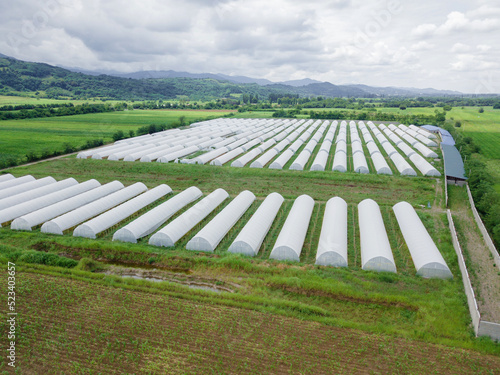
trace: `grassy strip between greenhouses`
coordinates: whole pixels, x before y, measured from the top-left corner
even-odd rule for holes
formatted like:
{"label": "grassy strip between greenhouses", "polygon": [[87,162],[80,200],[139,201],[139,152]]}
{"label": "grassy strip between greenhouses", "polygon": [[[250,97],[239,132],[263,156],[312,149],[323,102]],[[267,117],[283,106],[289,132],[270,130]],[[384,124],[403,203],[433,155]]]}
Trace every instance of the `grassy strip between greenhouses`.
{"label": "grassy strip between greenhouses", "polygon": [[57,179],[73,177],[80,181],[93,178],[103,183],[118,180],[127,185],[139,181],[151,188],[165,182],[177,192],[194,185],[198,187],[206,194],[218,188],[224,188],[230,195],[236,195],[245,190],[249,190],[259,197],[263,197],[273,192],[278,192],[286,198],[292,199],[306,193],[318,201],[326,201],[334,196],[340,196],[348,202],[357,203],[369,197],[381,204],[394,204],[404,200],[414,205],[424,205],[434,200],[436,180],[432,178],[417,178],[404,176],[364,175],[353,173],[277,170],[246,168],[220,167],[207,165],[192,165],[169,163],[125,163],[101,160],[85,160],[69,157],[60,159],[28,166],[22,166],[5,171],[18,176],[29,174],[38,177],[52,176]]}

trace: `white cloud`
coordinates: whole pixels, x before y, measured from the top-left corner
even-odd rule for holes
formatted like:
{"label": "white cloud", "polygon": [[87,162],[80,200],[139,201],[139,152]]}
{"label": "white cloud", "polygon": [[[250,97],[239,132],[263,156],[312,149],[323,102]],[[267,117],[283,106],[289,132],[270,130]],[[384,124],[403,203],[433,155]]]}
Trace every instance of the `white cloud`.
{"label": "white cloud", "polygon": [[493,48],[490,45],[480,44],[481,45],[477,45],[477,49],[481,52],[487,52],[491,50]]}
{"label": "white cloud", "polygon": [[486,70],[495,69],[499,67],[499,63],[479,59],[476,55],[470,54],[461,54],[457,56],[457,61],[451,63],[451,69],[458,71],[482,71]]}
{"label": "white cloud", "polygon": [[462,53],[469,52],[471,49],[471,47],[465,44],[461,43],[456,43],[451,47],[450,52],[455,53]]}
{"label": "white cloud", "polygon": [[418,38],[428,38],[434,35],[445,35],[458,32],[486,32],[495,30],[500,28],[500,20],[497,18],[491,18],[491,14],[487,18],[477,19],[472,19],[467,17],[463,12],[453,11],[447,15],[446,21],[442,24],[438,26],[434,24],[422,24],[412,29],[412,35]]}
{"label": "white cloud", "polygon": [[435,48],[435,44],[430,43],[426,41],[421,41],[416,43],[415,43],[409,48],[413,51],[426,51]]}
{"label": "white cloud", "polygon": [[438,28],[436,25],[432,24],[421,24],[413,29],[411,32],[412,35],[417,37],[424,38],[432,36],[434,33]]}
{"label": "white cloud", "polygon": [[[413,86],[443,88],[474,92],[478,73],[488,71],[497,77],[499,72],[500,51],[496,48],[498,31],[500,27],[500,8],[495,0],[457,3],[453,0],[409,2],[401,0],[378,0],[369,2],[358,0],[301,1],[297,0],[182,0],[132,0],[126,3],[116,0],[44,0],[20,0],[0,5],[0,52],[22,59],[95,70],[135,71],[140,70],[175,70],[234,74],[266,78],[276,81],[309,77],[338,84],[354,82],[380,86]],[[47,1],[53,8],[46,8]]]}

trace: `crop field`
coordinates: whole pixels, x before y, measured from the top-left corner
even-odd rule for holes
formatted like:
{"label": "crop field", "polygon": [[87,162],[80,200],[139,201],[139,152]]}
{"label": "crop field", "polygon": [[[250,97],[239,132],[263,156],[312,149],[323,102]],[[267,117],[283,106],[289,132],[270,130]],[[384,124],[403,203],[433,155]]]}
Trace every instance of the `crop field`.
{"label": "crop field", "polygon": [[135,110],[128,111],[79,115],[63,117],[40,118],[21,120],[9,120],[0,122],[0,158],[7,158],[22,159],[30,152],[40,155],[45,151],[51,152],[64,150],[66,144],[76,147],[82,147],[88,140],[102,139],[106,143],[111,142],[113,134],[121,129],[127,136],[130,130],[135,131],[142,126],[169,124],[178,121],[179,117],[184,116],[187,121],[220,117],[229,112],[211,111],[155,110]]}
{"label": "crop field", "polygon": [[470,136],[481,149],[481,153],[488,158],[493,159],[500,159],[500,110],[496,110],[491,107],[484,107],[484,113],[478,113],[478,107],[467,107],[463,109],[453,108],[448,114],[447,118],[453,117],[454,120],[461,121],[463,126],[458,130],[464,132],[465,135]]}
{"label": "crop field", "polygon": [[482,355],[470,350],[456,349],[399,338],[395,339],[293,318],[176,298],[161,288],[156,289],[146,283],[122,281],[109,277],[95,276],[89,280],[77,272],[62,273],[27,267],[19,281],[19,298],[24,302],[20,310],[24,329],[23,341],[19,348],[21,355],[18,365],[28,373],[42,373],[49,372],[81,374],[168,373],[250,373],[357,374],[416,373],[493,374],[500,365],[500,359],[494,356]]}
{"label": "crop field", "polygon": [[236,113],[234,117],[235,118],[272,118],[272,116],[274,112],[270,111],[250,111],[252,112],[248,112]]}

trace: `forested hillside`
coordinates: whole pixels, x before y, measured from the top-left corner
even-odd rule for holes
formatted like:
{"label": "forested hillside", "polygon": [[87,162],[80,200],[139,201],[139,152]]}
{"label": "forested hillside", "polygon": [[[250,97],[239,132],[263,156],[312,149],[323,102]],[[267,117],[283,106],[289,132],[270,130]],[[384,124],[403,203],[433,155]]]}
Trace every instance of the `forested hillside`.
{"label": "forested hillside", "polygon": [[271,88],[260,86],[256,84],[239,84],[211,79],[173,78],[159,79],[135,79],[116,77],[105,75],[95,76],[72,72],[62,68],[51,66],[46,64],[25,62],[9,58],[0,58],[0,95],[32,93],[40,97],[84,99],[91,98],[98,98],[128,100],[176,99],[180,96],[186,96],[192,100],[206,100],[229,97],[233,94],[250,94],[266,98],[272,93],[285,94],[287,90],[280,88]]}

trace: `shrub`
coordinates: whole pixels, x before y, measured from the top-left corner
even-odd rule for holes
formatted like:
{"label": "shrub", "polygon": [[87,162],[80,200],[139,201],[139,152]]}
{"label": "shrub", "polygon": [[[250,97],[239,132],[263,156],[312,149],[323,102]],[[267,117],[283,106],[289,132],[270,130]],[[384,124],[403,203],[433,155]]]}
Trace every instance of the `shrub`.
{"label": "shrub", "polygon": [[84,146],[81,147],[82,150],[86,149],[90,149],[98,147],[103,145],[104,143],[105,142],[101,139],[96,139],[92,140],[87,140]]}
{"label": "shrub", "polygon": [[26,153],[27,162],[33,162],[39,159],[39,157],[32,151],[30,151],[27,155]]}
{"label": "shrub", "polygon": [[124,138],[124,132],[122,130],[118,130],[120,131],[115,132],[112,137],[115,142]]}
{"label": "shrub", "polygon": [[84,271],[94,272],[100,270],[104,269],[103,268],[102,264],[90,258],[81,258],[77,265],[75,269],[78,269]]}
{"label": "shrub", "polygon": [[63,145],[64,149],[64,153],[67,154],[75,152],[77,150],[74,146],[69,143],[66,143]]}
{"label": "shrub", "polygon": [[24,252],[17,260],[20,262],[46,265],[67,268],[74,268],[79,263],[75,260],[59,256],[55,254],[50,253],[38,252],[33,250]]}

